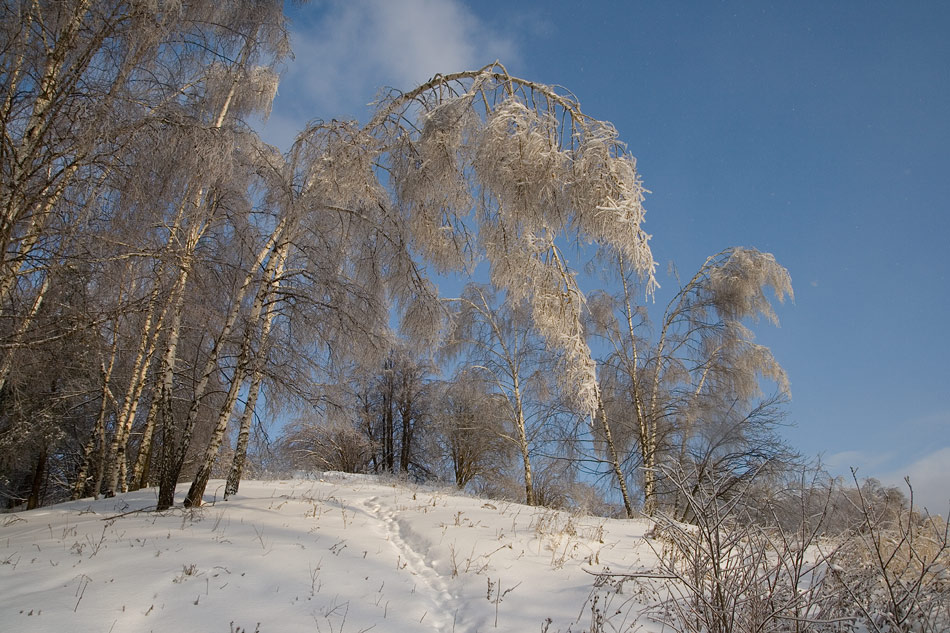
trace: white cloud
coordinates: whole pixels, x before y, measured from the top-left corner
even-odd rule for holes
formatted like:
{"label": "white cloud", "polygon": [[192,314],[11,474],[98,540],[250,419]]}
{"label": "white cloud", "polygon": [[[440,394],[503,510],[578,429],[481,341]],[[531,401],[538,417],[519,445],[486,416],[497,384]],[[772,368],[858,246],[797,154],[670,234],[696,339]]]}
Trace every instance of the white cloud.
{"label": "white cloud", "polygon": [[873,478],[888,486],[899,487],[905,494],[908,492],[904,478],[909,477],[913,490],[915,507],[928,509],[931,513],[946,516],[950,507],[950,446],[946,446],[909,461],[902,461],[901,456],[892,452],[877,453],[858,451],[846,451],[824,456],[822,460],[826,469],[834,475],[843,477],[846,482],[850,481],[850,468],[856,468],[858,479]]}
{"label": "white cloud", "polygon": [[[859,479],[874,478],[889,486],[895,486],[907,493],[904,477],[909,477],[914,490],[915,504],[919,509],[925,507],[933,513],[945,515],[950,506],[950,411],[941,409],[901,421],[886,433],[880,432],[875,434],[875,445],[887,448],[866,447],[822,455],[823,466],[832,474],[850,481],[850,468],[856,468]],[[855,443],[859,444],[868,438],[855,439]]]}
{"label": "white cloud", "polygon": [[[513,40],[493,32],[459,0],[409,0],[379,2],[371,0],[330,0],[304,6],[292,26],[294,58],[283,73],[273,114],[276,124],[265,127],[264,136],[271,138],[277,127],[285,128],[289,120],[296,122],[298,131],[309,119],[366,118],[365,105],[375,99],[378,90],[385,86],[407,90],[435,75],[480,67],[497,59],[512,61],[517,53]],[[286,138],[272,139],[283,145]]]}
{"label": "white cloud", "polygon": [[823,456],[822,460],[826,468],[832,473],[838,475],[847,475],[852,468],[856,469],[859,477],[872,476],[866,473],[880,470],[881,466],[889,462],[894,456],[889,453],[872,453],[855,450],[849,450]]}
{"label": "white cloud", "polygon": [[950,505],[950,446],[946,446],[930,453],[903,466],[883,475],[879,478],[883,483],[898,486],[905,490],[904,477],[909,477],[914,493],[915,506],[928,509],[932,513],[946,516]]}

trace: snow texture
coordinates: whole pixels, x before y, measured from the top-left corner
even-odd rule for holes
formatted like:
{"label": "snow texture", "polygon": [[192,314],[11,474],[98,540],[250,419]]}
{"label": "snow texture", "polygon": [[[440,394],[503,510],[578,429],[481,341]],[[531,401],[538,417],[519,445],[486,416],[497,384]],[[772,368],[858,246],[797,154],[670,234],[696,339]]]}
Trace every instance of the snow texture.
{"label": "snow texture", "polygon": [[[93,632],[202,631],[278,633],[283,631],[352,632],[454,631],[460,633],[517,631],[578,632],[590,630],[594,607],[617,628],[629,627],[642,609],[638,595],[624,595],[624,587],[595,587],[595,573],[608,568],[615,572],[653,567],[657,558],[643,536],[650,526],[646,520],[620,521],[463,496],[454,492],[384,481],[368,476],[327,473],[316,479],[242,482],[240,494],[221,502],[224,482],[211,480],[204,508],[154,513],[154,488],[100,500],[87,499],[0,517],[0,630],[26,633],[69,630]],[[660,627],[643,619],[647,630]]]}

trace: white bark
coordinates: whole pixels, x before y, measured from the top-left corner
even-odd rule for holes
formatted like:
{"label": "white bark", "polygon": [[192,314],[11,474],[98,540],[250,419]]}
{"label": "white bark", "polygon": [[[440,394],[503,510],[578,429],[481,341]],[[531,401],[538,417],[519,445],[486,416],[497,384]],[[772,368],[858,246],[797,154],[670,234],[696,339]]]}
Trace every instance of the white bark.
{"label": "white bark", "polygon": [[160,289],[157,280],[150,297],[136,355],[133,362],[131,378],[120,410],[116,419],[114,436],[108,455],[109,464],[105,478],[105,495],[110,496],[125,490],[125,483],[121,476],[124,466],[129,436],[140,398],[145,387],[148,368],[156,349],[163,322],[168,312],[167,307],[161,312],[153,327],[153,321],[159,308]]}
{"label": "white bark", "polygon": [[[271,293],[270,288],[274,278],[281,274],[287,246],[276,247],[276,243],[280,238],[285,223],[281,222],[268,243],[270,253],[261,284],[252,306],[242,343],[238,361],[235,367],[225,402],[218,415],[217,422],[213,431],[199,468],[184,502],[186,507],[201,505],[204,492],[231,416],[252,357],[252,335],[261,319],[264,305]],[[245,280],[244,291],[249,287],[253,273],[262,262],[258,260]],[[239,307],[243,294],[239,292],[239,299],[235,301],[235,309]],[[265,327],[269,330],[269,324]]]}
{"label": "white bark", "polygon": [[156,508],[161,512],[174,504],[174,490],[179,471],[176,467],[178,460],[176,435],[177,431],[172,408],[172,396],[174,389],[174,373],[177,361],[177,354],[184,303],[184,287],[191,267],[184,265],[189,258],[186,254],[186,261],[182,264],[179,288],[175,289],[170,309],[172,318],[168,330],[165,351],[161,365],[160,381],[156,396],[159,400],[159,416],[162,434],[161,473],[159,496]]}
{"label": "white bark", "polygon": [[257,356],[252,363],[253,367],[247,401],[239,423],[238,439],[228,476],[225,492],[225,499],[237,493],[245,465],[252,421],[261,390],[271,329],[277,310],[276,296],[280,289],[280,284],[290,247],[288,242],[281,247],[273,278],[269,281],[264,299],[266,307],[261,325],[260,341]]}
{"label": "white bark", "polygon": [[43,282],[37,292],[29,311],[18,325],[7,351],[0,365],[0,390],[2,390],[8,377],[13,364],[17,349],[22,345],[23,340],[31,325],[33,320],[40,309],[50,285],[50,278],[48,274],[44,276]]}
{"label": "white bark", "polygon": [[148,486],[154,440],[161,403],[159,398],[153,398],[147,415],[145,427],[143,431],[142,440],[133,470],[129,490],[137,490]]}

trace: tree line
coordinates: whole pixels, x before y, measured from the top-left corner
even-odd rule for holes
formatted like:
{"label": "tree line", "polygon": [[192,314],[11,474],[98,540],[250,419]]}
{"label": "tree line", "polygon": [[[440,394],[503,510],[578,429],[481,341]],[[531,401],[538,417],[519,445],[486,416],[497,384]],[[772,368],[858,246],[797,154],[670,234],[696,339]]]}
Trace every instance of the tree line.
{"label": "tree line", "polygon": [[[768,349],[756,343],[748,325],[758,317],[776,321],[772,300],[791,296],[790,276],[769,254],[733,247],[709,258],[652,323],[644,300],[657,288],[637,166],[611,124],[588,117],[568,92],[510,76],[501,64],[437,77],[407,92],[393,90],[379,98],[368,121],[313,121],[285,154],[262,141],[250,122],[268,112],[277,87],[277,67],[290,52],[282,2],[273,0],[150,2],[110,0],[4,1],[0,31],[2,193],[0,206],[0,492],[9,508],[158,486],[158,510],[172,507],[177,483],[191,481],[185,505],[200,505],[210,477],[225,477],[228,497],[254,462],[295,467],[402,473],[542,504],[617,497],[625,513],[668,511],[689,520],[689,491],[714,480],[738,483],[797,459],[778,433],[789,381]],[[484,261],[488,283],[468,283],[457,297],[441,297],[431,275],[465,276]],[[583,288],[569,257],[590,257],[610,290]],[[260,419],[279,414],[293,420],[275,442],[266,443]]]}

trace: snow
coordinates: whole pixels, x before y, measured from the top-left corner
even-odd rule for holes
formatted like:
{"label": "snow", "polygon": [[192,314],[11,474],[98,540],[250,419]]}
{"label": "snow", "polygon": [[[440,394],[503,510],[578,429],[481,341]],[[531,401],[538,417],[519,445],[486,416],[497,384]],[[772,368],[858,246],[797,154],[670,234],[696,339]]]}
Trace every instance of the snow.
{"label": "snow", "polygon": [[[595,586],[596,572],[648,569],[656,564],[656,555],[644,536],[652,524],[644,520],[613,520],[460,495],[456,491],[408,485],[367,476],[327,473],[316,479],[242,482],[240,494],[222,502],[223,481],[210,482],[204,508],[154,513],[156,490],[150,489],[101,500],[88,499],[0,517],[0,630],[25,632],[74,631],[131,632],[208,631],[278,633],[285,631],[352,633],[363,631],[548,632],[589,631],[596,608],[618,628],[631,625],[645,605],[631,587]],[[644,618],[639,624],[659,630]]]}

